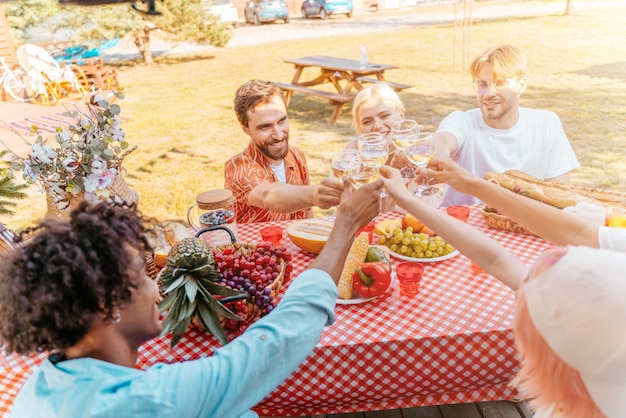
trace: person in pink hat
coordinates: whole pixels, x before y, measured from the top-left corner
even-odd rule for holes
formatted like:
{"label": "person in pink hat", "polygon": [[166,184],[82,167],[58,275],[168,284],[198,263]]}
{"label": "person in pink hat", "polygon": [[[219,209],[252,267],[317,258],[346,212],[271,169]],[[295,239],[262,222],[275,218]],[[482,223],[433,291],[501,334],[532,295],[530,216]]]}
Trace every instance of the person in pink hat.
{"label": "person in pink hat", "polygon": [[626,418],[626,333],[623,328],[626,321],[626,281],[623,277],[623,267],[626,263],[626,254],[607,250],[584,247],[560,247],[545,252],[533,265],[517,293],[514,329],[516,343],[521,359],[521,369],[513,382],[537,412],[535,418],[553,417],[582,418]]}

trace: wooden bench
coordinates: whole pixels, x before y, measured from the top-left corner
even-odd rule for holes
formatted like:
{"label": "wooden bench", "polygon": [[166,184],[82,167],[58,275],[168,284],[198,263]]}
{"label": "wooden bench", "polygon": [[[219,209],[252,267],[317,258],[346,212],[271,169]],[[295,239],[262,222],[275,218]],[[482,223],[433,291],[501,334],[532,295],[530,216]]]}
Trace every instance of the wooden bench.
{"label": "wooden bench", "polygon": [[289,106],[293,92],[297,92],[311,95],[324,98],[329,100],[330,105],[336,106],[328,123],[333,124],[339,116],[344,104],[353,100],[355,96],[324,91],[310,88],[305,86],[281,82],[277,82],[275,83],[280,89],[285,91],[285,96],[287,107]]}
{"label": "wooden bench", "polygon": [[398,92],[408,88],[414,87],[412,85],[401,83],[393,82],[385,80],[379,80],[375,78],[369,77],[359,77],[356,79],[360,82],[365,83],[371,83],[384,82],[388,84]]}

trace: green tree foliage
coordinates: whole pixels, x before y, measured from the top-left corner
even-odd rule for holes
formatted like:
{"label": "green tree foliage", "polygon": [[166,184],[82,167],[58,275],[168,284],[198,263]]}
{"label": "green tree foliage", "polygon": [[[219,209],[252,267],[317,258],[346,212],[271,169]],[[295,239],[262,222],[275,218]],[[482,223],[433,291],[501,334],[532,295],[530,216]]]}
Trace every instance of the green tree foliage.
{"label": "green tree foliage", "polygon": [[15,200],[25,199],[28,195],[21,190],[26,188],[28,184],[15,184],[12,178],[8,177],[0,177],[0,215],[10,215],[14,214],[13,208],[16,206]]}
{"label": "green tree foliage", "polygon": [[[157,31],[164,38],[171,41],[182,41],[213,45],[219,47],[225,46],[232,36],[232,31],[227,24],[218,23],[217,18],[209,14],[204,5],[210,5],[210,0],[167,0],[157,1],[157,9],[161,14],[156,16],[139,13],[131,8],[130,3],[125,3],[97,6],[59,6],[58,0],[23,0],[15,3],[9,3],[5,9],[11,28],[16,31],[15,38],[23,43],[28,41],[27,30],[34,27],[47,27],[53,35],[60,29],[72,29],[72,40],[77,44],[86,44],[91,47],[96,47],[105,41],[129,34],[148,65],[153,63],[150,47],[151,36]],[[138,7],[142,7],[142,3],[138,1]]]}
{"label": "green tree foliage", "polygon": [[53,40],[55,40],[55,33],[60,28],[53,17],[62,11],[57,0],[21,0],[16,2],[8,2],[5,6],[5,12],[13,38],[18,45],[28,42],[28,30],[35,27],[48,29]]}
{"label": "green tree foliage", "polygon": [[[10,215],[14,214],[13,208],[16,206],[16,200],[26,199],[27,195],[24,191],[28,186],[27,184],[16,184],[13,177],[10,175],[11,171],[6,168],[0,168],[0,215]],[[0,161],[2,161],[2,165],[8,166],[9,163],[2,158],[7,154],[7,151],[0,151]]]}

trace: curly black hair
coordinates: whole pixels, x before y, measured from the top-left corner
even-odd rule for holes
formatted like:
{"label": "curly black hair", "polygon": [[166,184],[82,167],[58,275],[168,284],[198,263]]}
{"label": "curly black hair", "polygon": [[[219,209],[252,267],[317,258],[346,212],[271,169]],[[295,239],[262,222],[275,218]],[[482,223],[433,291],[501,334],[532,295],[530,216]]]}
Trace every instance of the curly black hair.
{"label": "curly black hair", "polygon": [[95,315],[103,313],[112,320],[115,307],[130,301],[131,289],[137,286],[129,276],[128,271],[132,258],[127,246],[133,247],[142,253],[152,250],[146,238],[148,223],[137,210],[135,206],[124,206],[102,202],[95,204],[84,201],[71,213],[69,222],[56,219],[45,220],[37,226],[26,231],[21,235],[29,238],[22,242],[22,246],[11,251],[0,266],[0,343],[7,353],[15,352],[22,354],[44,351],[61,351],[76,344],[89,330]]}

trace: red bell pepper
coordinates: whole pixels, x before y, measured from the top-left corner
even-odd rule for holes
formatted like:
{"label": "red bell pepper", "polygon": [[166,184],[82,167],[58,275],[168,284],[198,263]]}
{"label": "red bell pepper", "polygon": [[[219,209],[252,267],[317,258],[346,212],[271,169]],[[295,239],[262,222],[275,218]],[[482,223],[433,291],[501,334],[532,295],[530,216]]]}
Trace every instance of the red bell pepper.
{"label": "red bell pepper", "polygon": [[368,298],[383,295],[389,287],[391,282],[391,268],[388,262],[363,262],[358,265],[353,275],[353,289],[358,295],[364,298]]}

